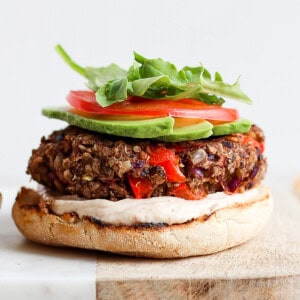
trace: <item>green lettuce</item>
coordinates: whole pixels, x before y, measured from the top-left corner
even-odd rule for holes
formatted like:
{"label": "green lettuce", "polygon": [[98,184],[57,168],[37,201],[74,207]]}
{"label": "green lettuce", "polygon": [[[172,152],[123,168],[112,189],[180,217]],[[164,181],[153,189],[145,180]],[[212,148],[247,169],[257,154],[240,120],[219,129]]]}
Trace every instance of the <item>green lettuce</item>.
{"label": "green lettuce", "polygon": [[175,101],[184,98],[192,98],[210,104],[221,105],[225,102],[224,98],[229,98],[249,104],[251,104],[251,99],[240,89],[239,78],[235,83],[231,84],[225,83],[220,74],[216,72],[213,79],[208,70],[201,65],[196,67],[191,67],[187,66],[178,71],[175,65],[159,58],[155,59],[148,59],[134,51],[134,62],[127,71],[114,64],[104,67],[95,68],[91,67],[83,67],[74,62],[61,46],[57,45],[55,48],[60,55],[71,68],[88,80],[87,87],[96,92],[96,100],[102,107],[106,107],[118,102],[124,101],[129,95],[142,97],[150,99],[167,99]]}

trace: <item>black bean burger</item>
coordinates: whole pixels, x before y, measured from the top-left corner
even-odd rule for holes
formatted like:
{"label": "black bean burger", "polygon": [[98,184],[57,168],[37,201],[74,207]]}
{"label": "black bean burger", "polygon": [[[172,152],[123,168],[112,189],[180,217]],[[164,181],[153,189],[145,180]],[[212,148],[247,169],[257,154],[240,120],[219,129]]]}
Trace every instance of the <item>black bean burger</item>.
{"label": "black bean burger", "polygon": [[242,92],[237,81],[234,85],[225,84],[218,72],[212,80],[210,73],[203,67],[185,67],[179,71],[172,64],[159,59],[147,59],[136,53],[134,63],[127,72],[114,64],[101,68],[82,68],[71,60],[61,46],[57,46],[58,51],[71,67],[88,79],[88,87],[93,91],[71,91],[68,96],[69,107],[44,109],[43,114],[51,118],[56,118],[69,122],[69,126],[42,138],[40,146],[34,150],[28,164],[27,173],[39,184],[36,190],[23,187],[19,193],[13,208],[13,217],[18,228],[30,240],[49,245],[79,247],[135,256],[162,258],[171,258],[210,254],[241,244],[258,234],[269,219],[272,209],[270,191],[262,182],[266,172],[266,160],[264,156],[264,135],[261,129],[247,120],[240,119],[236,110],[223,107],[224,96],[249,103],[250,99]]}

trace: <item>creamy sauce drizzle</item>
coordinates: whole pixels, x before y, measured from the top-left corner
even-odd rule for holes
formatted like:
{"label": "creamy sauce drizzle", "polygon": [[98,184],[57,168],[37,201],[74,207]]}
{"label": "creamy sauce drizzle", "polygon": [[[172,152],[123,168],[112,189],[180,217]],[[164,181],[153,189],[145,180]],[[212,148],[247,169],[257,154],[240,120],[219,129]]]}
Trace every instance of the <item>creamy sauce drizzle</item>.
{"label": "creamy sauce drizzle", "polygon": [[180,224],[199,217],[211,214],[220,209],[238,204],[243,204],[264,198],[269,195],[269,189],[263,186],[259,186],[243,193],[229,195],[222,192],[211,194],[200,200],[186,200],[181,198],[171,197],[156,197],[144,199],[125,199],[115,202],[103,199],[83,200],[75,200],[55,199],[52,204],[51,208],[54,213],[58,215],[75,212],[81,218],[84,216],[92,217],[105,223],[117,225],[131,225],[147,223],[153,223]]}

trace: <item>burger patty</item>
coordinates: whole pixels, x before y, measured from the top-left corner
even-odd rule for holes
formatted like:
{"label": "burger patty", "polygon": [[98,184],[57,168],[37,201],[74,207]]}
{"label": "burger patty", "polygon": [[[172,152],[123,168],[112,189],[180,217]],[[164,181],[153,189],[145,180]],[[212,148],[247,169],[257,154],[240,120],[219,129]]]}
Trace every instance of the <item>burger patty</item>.
{"label": "burger patty", "polygon": [[86,199],[103,198],[115,201],[126,198],[135,198],[134,193],[129,182],[129,178],[141,179],[151,183],[151,189],[148,196],[176,196],[175,190],[183,183],[168,180],[166,169],[162,166],[148,163],[154,148],[169,149],[173,151],[178,162],[178,166],[181,172],[185,177],[184,184],[189,191],[199,199],[209,193],[224,191],[229,193],[240,192],[251,188],[259,184],[263,178],[266,171],[266,160],[261,153],[264,140],[264,136],[261,129],[254,125],[247,134],[236,134],[199,140],[176,143],[166,143],[155,141],[115,137],[96,133],[73,126],[69,126],[63,130],[53,132],[48,138],[43,137],[39,149],[33,150],[28,166],[27,173],[31,175],[33,179],[54,191],[63,194],[77,195]]}

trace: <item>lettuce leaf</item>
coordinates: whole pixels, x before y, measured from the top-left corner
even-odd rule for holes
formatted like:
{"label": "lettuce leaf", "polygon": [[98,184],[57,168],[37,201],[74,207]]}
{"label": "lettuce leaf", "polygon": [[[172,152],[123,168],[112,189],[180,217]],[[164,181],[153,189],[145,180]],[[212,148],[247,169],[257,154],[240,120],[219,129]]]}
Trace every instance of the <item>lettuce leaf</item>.
{"label": "lettuce leaf", "polygon": [[86,77],[88,80],[87,86],[92,90],[96,90],[106,84],[107,82],[119,79],[125,77],[127,77],[127,71],[124,70],[115,64],[111,64],[110,66],[104,67],[94,68],[90,67],[86,67],[85,70]]}
{"label": "lettuce leaf", "polygon": [[153,99],[167,99],[175,101],[184,98],[192,98],[210,104],[221,105],[225,102],[224,98],[229,98],[246,103],[251,104],[251,99],[240,89],[239,78],[234,84],[229,84],[224,82],[220,73],[216,72],[213,80],[209,71],[201,65],[194,67],[187,66],[179,70],[171,63],[160,58],[154,59],[149,59],[134,51],[134,62],[127,71],[115,64],[104,67],[95,68],[91,67],[83,67],[74,62],[61,46],[57,45],[56,50],[67,64],[75,71],[88,79],[87,84],[88,88],[96,92],[96,100],[102,107],[106,107],[114,103],[123,101],[130,95]]}

